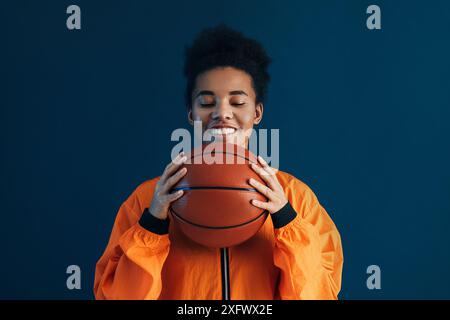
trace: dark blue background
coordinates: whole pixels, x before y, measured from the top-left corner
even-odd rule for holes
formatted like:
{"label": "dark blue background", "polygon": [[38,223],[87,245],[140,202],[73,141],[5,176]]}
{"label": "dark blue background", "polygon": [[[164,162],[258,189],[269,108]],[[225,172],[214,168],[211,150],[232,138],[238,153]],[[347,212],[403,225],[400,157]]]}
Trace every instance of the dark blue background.
{"label": "dark blue background", "polygon": [[[0,4],[1,42],[1,205],[0,298],[47,298],[66,299],[91,298],[95,264],[105,247],[118,208],[138,184],[160,174],[170,159],[172,129],[188,126],[184,107],[183,49],[202,28],[224,22],[261,41],[274,60],[270,69],[272,80],[261,128],[280,128],[282,170],[292,173],[309,185],[332,217],[341,233],[345,257],[341,299],[450,298],[450,200],[449,140],[450,76],[450,4],[446,1],[227,1],[12,1]],[[377,3],[382,9],[382,30],[370,31],[366,28],[366,7]],[[82,30],[70,32],[66,27],[66,9],[71,3],[81,6]],[[78,264],[82,271],[82,290],[66,289],[66,266]],[[380,265],[382,290],[368,290],[366,268],[372,264]]]}

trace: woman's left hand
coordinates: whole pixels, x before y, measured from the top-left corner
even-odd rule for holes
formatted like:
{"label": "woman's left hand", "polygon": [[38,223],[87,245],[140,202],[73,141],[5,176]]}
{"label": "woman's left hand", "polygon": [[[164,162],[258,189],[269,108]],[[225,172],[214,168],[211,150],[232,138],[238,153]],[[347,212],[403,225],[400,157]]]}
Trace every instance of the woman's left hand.
{"label": "woman's left hand", "polygon": [[259,182],[254,179],[250,179],[249,182],[254,188],[265,196],[269,200],[265,202],[254,199],[250,202],[256,207],[267,210],[270,214],[274,214],[286,205],[288,201],[284,193],[284,191],[276,176],[276,170],[270,167],[264,159],[260,156],[258,156],[258,160],[261,166],[252,163],[251,166],[254,171],[266,182],[267,186]]}

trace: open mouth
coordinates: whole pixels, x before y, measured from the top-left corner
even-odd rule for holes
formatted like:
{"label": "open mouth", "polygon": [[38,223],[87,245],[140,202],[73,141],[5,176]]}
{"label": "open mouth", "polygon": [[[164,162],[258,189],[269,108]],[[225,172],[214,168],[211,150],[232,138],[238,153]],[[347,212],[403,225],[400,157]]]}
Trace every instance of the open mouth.
{"label": "open mouth", "polygon": [[236,132],[236,129],[234,128],[213,128],[208,130],[211,135],[230,135]]}

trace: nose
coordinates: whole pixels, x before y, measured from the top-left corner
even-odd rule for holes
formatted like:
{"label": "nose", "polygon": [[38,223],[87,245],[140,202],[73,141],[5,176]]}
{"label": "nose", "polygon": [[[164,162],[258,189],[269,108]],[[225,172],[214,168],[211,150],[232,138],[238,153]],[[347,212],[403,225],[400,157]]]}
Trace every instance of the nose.
{"label": "nose", "polygon": [[219,102],[215,107],[211,115],[212,119],[215,120],[228,120],[233,118],[233,111],[231,106],[226,102]]}

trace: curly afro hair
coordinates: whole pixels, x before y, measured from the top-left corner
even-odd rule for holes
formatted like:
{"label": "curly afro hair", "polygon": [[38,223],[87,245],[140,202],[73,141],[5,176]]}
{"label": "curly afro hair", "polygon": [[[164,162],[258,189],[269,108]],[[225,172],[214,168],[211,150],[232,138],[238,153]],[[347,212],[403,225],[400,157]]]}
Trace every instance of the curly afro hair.
{"label": "curly afro hair", "polygon": [[194,41],[191,47],[185,46],[185,57],[184,74],[187,79],[187,83],[185,95],[186,103],[189,110],[192,108],[192,92],[194,89],[196,79],[199,74],[217,67],[234,67],[243,71],[250,75],[252,79],[252,84],[256,94],[256,103],[263,103],[266,95],[270,76],[267,70],[269,65],[272,61],[261,44],[254,40],[246,37],[240,32],[233,30],[222,23],[215,27],[202,30]]}

